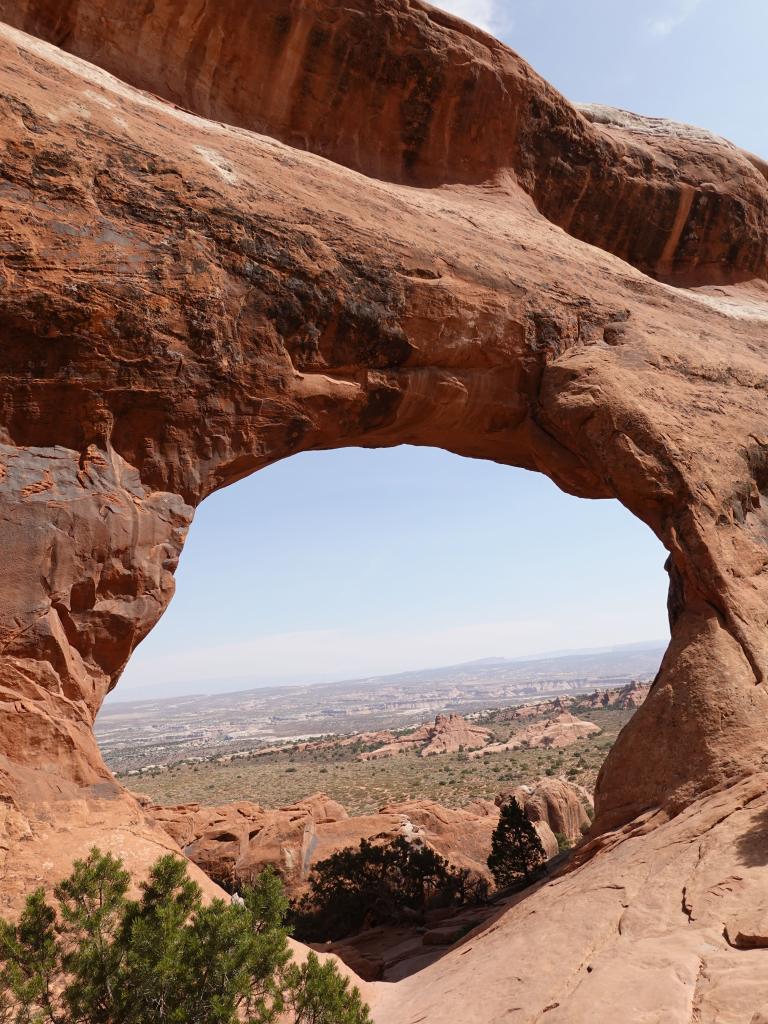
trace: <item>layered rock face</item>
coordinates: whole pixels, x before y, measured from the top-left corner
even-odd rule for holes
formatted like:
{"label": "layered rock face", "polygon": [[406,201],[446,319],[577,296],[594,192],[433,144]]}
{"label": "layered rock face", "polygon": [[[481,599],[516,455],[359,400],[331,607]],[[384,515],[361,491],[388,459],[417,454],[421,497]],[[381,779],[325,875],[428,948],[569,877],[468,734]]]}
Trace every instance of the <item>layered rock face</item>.
{"label": "layered rock face", "polygon": [[572,108],[509,50],[485,34],[428,5],[404,0],[311,0],[261,0],[259,5],[223,0],[212,6],[205,0],[114,0],[108,6],[98,0],[0,0],[0,18],[92,62],[124,80],[212,120],[262,133],[379,179],[428,187],[455,183],[479,185],[510,173],[548,219],[577,237],[658,275],[689,281],[746,279],[763,275],[766,261],[764,163],[750,156],[738,160],[706,132],[680,128],[601,107]]}
{"label": "layered rock face", "polygon": [[[92,718],[138,642],[157,621],[173,593],[173,575],[196,504],[213,491],[295,452],[352,445],[422,444],[544,472],[571,494],[617,498],[653,530],[669,550],[671,642],[653,689],[611,752],[597,786],[595,831],[604,832],[646,812],[655,826],[711,788],[732,786],[764,765],[766,736],[768,417],[766,402],[768,183],[765,163],[704,132],[600,109],[576,110],[501,44],[416,0],[152,1],[0,0],[1,29],[0,468],[0,776],[9,822],[2,898],[12,904],[33,878],[51,878],[94,841],[114,842],[137,866],[168,846],[166,836],[110,778],[91,735]],[[566,885],[602,885],[601,864],[619,856],[640,879],[643,861],[629,840]],[[653,917],[649,894],[638,885],[636,929]],[[584,949],[610,940],[585,928]],[[548,908],[558,895],[547,890],[530,900]],[[617,915],[619,895],[599,889]],[[705,808],[689,827],[708,827]]]}

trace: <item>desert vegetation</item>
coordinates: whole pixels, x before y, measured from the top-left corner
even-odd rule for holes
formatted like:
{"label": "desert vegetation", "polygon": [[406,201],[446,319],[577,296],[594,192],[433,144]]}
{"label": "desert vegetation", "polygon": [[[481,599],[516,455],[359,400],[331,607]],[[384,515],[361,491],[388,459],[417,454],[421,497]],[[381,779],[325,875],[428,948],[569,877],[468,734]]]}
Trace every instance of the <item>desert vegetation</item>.
{"label": "desert vegetation", "polygon": [[[296,743],[276,752],[225,760],[217,757],[192,762],[180,761],[165,768],[146,771],[140,776],[122,777],[125,784],[148,795],[154,803],[174,805],[195,802],[214,804],[251,799],[271,809],[301,800],[319,789],[344,805],[352,815],[376,813],[382,806],[411,799],[429,799],[453,808],[462,808],[478,798],[493,800],[502,788],[508,789],[546,775],[564,777],[592,790],[600,767],[620,730],[631,717],[631,710],[581,708],[577,705],[573,712],[601,727],[601,733],[559,750],[533,749],[501,752],[473,760],[465,750],[422,759],[415,751],[377,762],[357,760],[367,745],[328,744],[319,748]],[[498,740],[504,742],[513,733],[513,727],[505,718],[506,710],[485,713],[478,721],[492,730]]]}
{"label": "desert vegetation", "polygon": [[310,876],[309,891],[297,904],[294,911],[297,937],[307,940],[335,940],[369,927],[387,924],[418,921],[428,909],[454,907],[483,901],[488,896],[488,887],[484,880],[473,876],[469,871],[456,868],[428,846],[398,836],[384,843],[362,840],[358,848],[347,848],[318,863]]}
{"label": "desert vegetation", "polygon": [[[491,849],[487,863],[498,887],[503,888],[524,882],[529,883],[545,861],[544,849],[538,833],[515,799],[502,804],[499,821],[492,836]],[[558,846],[562,847],[562,843],[558,839]]]}
{"label": "desert vegetation", "polygon": [[0,919],[0,1021],[4,1024],[268,1024],[288,1018],[299,1024],[369,1024],[368,1010],[357,991],[341,976],[332,961],[322,962],[312,953],[303,965],[293,964],[285,922],[288,906],[278,875],[267,869],[231,903],[219,898],[204,904],[200,887],[188,877],[186,863],[174,855],[161,856],[139,887],[139,899],[130,899],[131,878],[120,860],[95,848],[85,860],[76,861],[72,873],[54,888],[55,905],[48,902],[43,887],[30,894],[17,924]]}

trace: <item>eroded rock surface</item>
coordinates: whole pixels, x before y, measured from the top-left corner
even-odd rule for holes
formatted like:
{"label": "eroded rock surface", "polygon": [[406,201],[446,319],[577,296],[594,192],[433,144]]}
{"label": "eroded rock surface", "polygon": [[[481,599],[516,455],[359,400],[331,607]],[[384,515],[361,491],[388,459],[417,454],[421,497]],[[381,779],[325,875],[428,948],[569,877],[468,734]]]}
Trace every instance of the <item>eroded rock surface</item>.
{"label": "eroded rock surface", "polygon": [[211,878],[231,890],[251,881],[268,864],[278,869],[292,898],[306,891],[308,879],[314,865],[342,849],[359,846],[361,839],[384,840],[399,836],[431,847],[459,868],[469,869],[475,876],[490,880],[486,864],[492,833],[498,821],[498,810],[492,802],[479,801],[464,810],[454,810],[426,800],[408,801],[385,806],[376,814],[350,817],[344,808],[321,793],[288,807],[271,811],[249,801],[212,807],[195,804],[170,807],[146,805],[145,810],[181,847],[185,854]]}
{"label": "eroded rock surface", "polygon": [[[698,791],[753,769],[763,756],[766,592],[763,498],[768,431],[764,400],[766,180],[759,165],[727,143],[662,123],[597,123],[579,114],[500,44],[418,4],[366,2],[364,9],[317,0],[294,11],[298,25],[333,26],[333,39],[347,39],[351,63],[373,37],[394,48],[393,17],[412,53],[443,71],[434,79],[411,73],[407,93],[431,111],[473,67],[478,85],[464,100],[477,115],[471,163],[486,179],[476,185],[459,145],[436,159],[439,117],[423,127],[419,153],[378,180],[249,131],[203,119],[130,87],[29,36],[3,29],[4,232],[2,323],[3,545],[14,570],[2,590],[4,737],[9,792],[23,802],[52,787],[109,784],[89,732],[94,713],[134,647],[163,611],[194,504],[211,491],[295,451],[348,444],[426,443],[544,471],[574,494],[619,498],[654,529],[670,550],[672,642],[653,692],[615,747],[598,784],[597,819],[605,828],[661,801],[677,810]],[[611,253],[629,256],[621,245],[587,246],[554,223],[570,179],[581,183],[567,209],[606,229],[612,225],[630,245],[634,202],[653,238],[631,261],[669,279],[695,279],[699,290],[669,288]],[[94,0],[71,7],[5,3],[2,14],[28,27],[67,25],[61,40],[97,61],[104,28]],[[143,85],[162,95],[170,45],[153,20],[174,7],[163,2],[146,19],[133,7],[112,6],[125,73],[141,28]],[[486,85],[504,83],[507,131],[485,135]],[[286,45],[269,32],[252,36],[278,61],[292,59],[298,89],[307,48]],[[695,198],[685,217],[646,216],[658,191]],[[376,128],[385,150],[402,154],[403,110]],[[694,213],[703,202],[714,225],[728,216],[728,250],[720,251]],[[407,85],[374,76],[359,102],[398,96]],[[262,131],[285,134],[256,89],[248,92]],[[172,97],[192,109],[246,123],[228,108],[203,106],[194,92]],[[275,23],[268,3],[253,9],[251,28]],[[341,160],[341,155],[308,132],[304,144]],[[190,23],[177,17],[169,34],[182,41]],[[707,283],[748,277],[753,284],[702,288]],[[643,754],[648,734],[654,734],[654,758]],[[248,45],[252,73],[263,65]],[[333,86],[346,96],[355,77]],[[229,46],[243,40],[229,25]]]}
{"label": "eroded rock surface", "polygon": [[471,750],[486,745],[492,737],[491,731],[470,723],[460,713],[438,714],[433,725],[424,725],[413,731],[398,737],[390,736],[384,744],[370,751],[365,751],[358,755],[358,761],[378,760],[395,756],[416,749],[421,757],[428,757],[446,753],[453,753],[463,750]]}
{"label": "eroded rock surface", "polygon": [[446,1008],[461,1005],[461,1024],[482,1024],[503,1020],[512,1006],[521,1024],[543,1021],[559,1024],[614,1024],[618,1020],[639,1024],[653,1020],[670,1024],[750,1024],[768,1004],[768,977],[764,971],[766,949],[730,945],[729,936],[755,935],[753,908],[765,906],[768,839],[768,778],[762,774],[696,801],[673,821],[659,822],[652,813],[620,831],[597,840],[601,851],[579,867],[522,897],[427,969],[394,985],[383,986],[375,992],[377,1019],[387,1022],[439,1021]]}
{"label": "eroded rock surface", "polygon": [[526,785],[516,787],[507,793],[500,794],[496,801],[499,806],[511,799],[516,799],[528,818],[534,823],[541,822],[545,823],[553,834],[558,833],[564,836],[572,843],[579,843],[590,827],[593,805],[592,797],[584,788],[564,779],[552,777],[540,779],[531,786]]}
{"label": "eroded rock surface", "polygon": [[443,1020],[445,1006],[460,1004],[485,1023],[518,1006],[519,1020],[613,1020],[618,997],[627,1019],[744,1021],[767,1003],[760,951],[725,946],[723,910],[762,898],[758,873],[744,870],[737,851],[755,822],[737,803],[765,762],[768,641],[768,410],[766,399],[768,170],[762,161],[705,132],[603,109],[576,110],[501,43],[415,0],[266,0],[260,4],[114,0],[0,0],[0,17],[71,52],[7,27],[0,28],[0,227],[0,546],[0,780],[10,828],[3,842],[3,897],[11,906],[41,874],[48,883],[93,843],[116,844],[137,867],[167,845],[157,826],[111,779],[92,738],[93,717],[136,645],[163,613],[194,508],[210,492],[295,452],[349,445],[422,444],[544,472],[571,494],[618,499],[653,530],[669,551],[671,644],[650,694],[612,750],[597,784],[595,834],[644,816],[653,835],[627,834],[559,884],[537,892],[460,959],[452,954],[382,1011],[388,1020]]}

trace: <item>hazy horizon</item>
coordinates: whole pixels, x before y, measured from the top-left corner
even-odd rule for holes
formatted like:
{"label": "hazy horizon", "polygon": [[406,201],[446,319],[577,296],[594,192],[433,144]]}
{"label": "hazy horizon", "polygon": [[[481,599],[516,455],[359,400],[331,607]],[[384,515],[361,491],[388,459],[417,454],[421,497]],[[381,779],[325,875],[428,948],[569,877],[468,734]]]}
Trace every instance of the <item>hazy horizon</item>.
{"label": "hazy horizon", "polygon": [[491,664],[517,664],[624,651],[665,649],[669,638],[657,638],[622,644],[599,647],[560,649],[541,651],[517,657],[490,655],[464,662],[445,664],[416,665],[398,672],[377,675],[322,679],[312,678],[283,681],[275,678],[261,682],[255,682],[245,679],[235,680],[219,679],[186,684],[190,689],[184,689],[185,683],[179,683],[161,696],[156,693],[156,687],[137,688],[126,691],[121,685],[105,699],[108,704],[143,702],[213,696],[222,696],[254,690],[273,690],[311,688],[347,683],[375,681],[428,672]]}

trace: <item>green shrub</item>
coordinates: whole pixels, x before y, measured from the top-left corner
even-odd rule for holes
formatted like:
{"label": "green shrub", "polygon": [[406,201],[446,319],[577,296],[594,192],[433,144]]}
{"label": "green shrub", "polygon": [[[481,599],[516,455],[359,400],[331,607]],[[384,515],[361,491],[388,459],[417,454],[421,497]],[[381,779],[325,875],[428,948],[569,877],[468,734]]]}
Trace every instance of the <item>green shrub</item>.
{"label": "green shrub", "polygon": [[559,853],[565,852],[572,848],[572,843],[568,837],[563,833],[559,832],[555,832],[554,834],[558,844]]}
{"label": "green shrub", "polygon": [[296,1024],[371,1024],[368,1009],[363,1003],[357,988],[349,989],[349,981],[341,976],[331,960],[322,964],[314,952],[310,952],[307,961],[300,967],[291,963],[286,972],[288,1004],[293,1012]]}
{"label": "green shrub", "polygon": [[487,863],[498,887],[503,888],[514,884],[522,880],[529,881],[536,870],[543,863],[545,855],[539,835],[514,797],[501,807],[499,823],[493,833],[491,851]]}
{"label": "green shrub", "polygon": [[402,835],[383,843],[376,843],[363,839],[358,848],[347,848],[316,864],[310,877],[310,891],[294,909],[295,932],[299,938],[310,940],[334,940],[358,932],[364,927],[418,918],[430,907],[459,905],[482,900],[487,894],[482,881],[473,878],[468,871],[456,869],[429,847],[407,841]]}
{"label": "green shrub", "polygon": [[128,898],[130,878],[121,861],[94,848],[86,860],[75,862],[72,874],[55,888],[56,909],[47,902],[42,887],[30,895],[17,925],[0,919],[0,1020],[5,1024],[273,1024],[287,1007],[308,1007],[298,1019],[305,1024],[370,1024],[357,988],[350,991],[332,963],[306,972],[291,965],[285,920],[288,907],[278,875],[268,869],[232,904],[218,898],[204,906],[200,887],[187,876],[186,862],[170,854],[158,859],[135,901]]}

